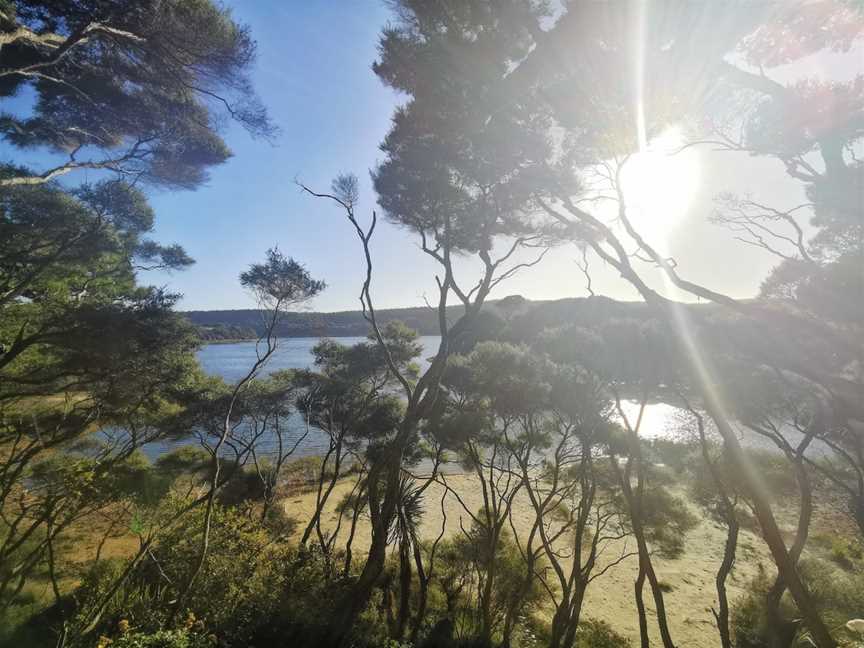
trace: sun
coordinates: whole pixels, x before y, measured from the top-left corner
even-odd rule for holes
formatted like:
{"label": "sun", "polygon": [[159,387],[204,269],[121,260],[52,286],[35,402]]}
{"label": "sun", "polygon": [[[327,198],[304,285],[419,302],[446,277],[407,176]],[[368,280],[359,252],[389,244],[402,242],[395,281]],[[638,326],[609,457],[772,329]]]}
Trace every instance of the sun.
{"label": "sun", "polygon": [[699,187],[700,171],[698,155],[694,149],[681,149],[684,141],[681,131],[673,127],[651,141],[642,150],[630,156],[622,168],[620,181],[629,219],[640,234],[663,239],[683,220]]}

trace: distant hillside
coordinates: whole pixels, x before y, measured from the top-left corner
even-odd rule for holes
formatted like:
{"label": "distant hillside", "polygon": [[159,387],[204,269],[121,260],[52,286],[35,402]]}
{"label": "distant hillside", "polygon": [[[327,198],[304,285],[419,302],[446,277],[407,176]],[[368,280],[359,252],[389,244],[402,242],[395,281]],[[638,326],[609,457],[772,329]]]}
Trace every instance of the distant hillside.
{"label": "distant hillside", "polygon": [[[367,335],[369,327],[360,311],[344,311],[329,313],[307,312],[291,312],[284,314],[276,332],[279,337],[358,336]],[[187,311],[182,313],[200,330],[202,339],[233,339],[254,338],[264,330],[263,312],[253,309],[239,309],[237,310]],[[401,320],[424,335],[433,335],[438,333],[436,314],[427,308],[406,308],[402,309],[386,309],[375,312],[381,325],[393,320]],[[458,316],[457,308],[452,308],[453,315]]]}
{"label": "distant hillside", "polygon": [[[577,298],[548,301],[531,301],[518,296],[511,296],[504,299],[488,302],[479,323],[481,329],[494,329],[497,322],[509,322],[510,330],[526,332],[569,324],[592,325],[613,317],[649,317],[651,308],[641,302],[620,302],[603,297]],[[362,336],[369,332],[369,328],[360,311],[342,311],[333,313],[301,312],[285,314],[277,331],[279,337]],[[198,328],[202,338],[207,341],[225,339],[253,339],[263,330],[263,312],[253,309],[188,311],[182,313]],[[400,320],[423,335],[437,335],[439,331],[436,311],[428,307],[384,309],[375,312],[381,325],[394,320]],[[461,305],[448,308],[449,320],[454,321],[463,313]]]}

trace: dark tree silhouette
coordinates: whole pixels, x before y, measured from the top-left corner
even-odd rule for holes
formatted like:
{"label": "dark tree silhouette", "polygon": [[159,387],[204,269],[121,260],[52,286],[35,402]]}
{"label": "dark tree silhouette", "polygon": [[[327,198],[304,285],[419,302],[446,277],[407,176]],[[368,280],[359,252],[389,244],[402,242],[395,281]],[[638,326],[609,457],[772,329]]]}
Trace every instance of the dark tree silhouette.
{"label": "dark tree silhouette", "polygon": [[78,169],[106,169],[123,177],[171,187],[194,188],[207,179],[207,168],[224,162],[231,153],[216,131],[220,112],[256,135],[271,136],[275,131],[249,82],[248,74],[255,55],[255,45],[247,29],[233,20],[229,11],[211,2],[96,0],[65,2],[37,0],[5,3],[0,8],[0,96],[10,96],[29,86],[35,90],[36,100],[31,115],[3,114],[0,118],[0,135],[11,145],[23,148],[45,146],[66,158],[41,171],[10,167],[0,180],[0,186],[43,183]]}

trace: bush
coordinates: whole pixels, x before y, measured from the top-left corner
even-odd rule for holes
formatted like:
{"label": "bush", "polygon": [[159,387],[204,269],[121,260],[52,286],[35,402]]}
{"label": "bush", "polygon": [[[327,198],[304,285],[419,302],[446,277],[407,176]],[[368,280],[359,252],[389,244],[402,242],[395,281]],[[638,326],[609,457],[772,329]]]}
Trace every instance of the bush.
{"label": "bush", "polygon": [[[829,628],[841,629],[848,620],[856,617],[864,607],[864,581],[859,574],[851,574],[838,570],[829,561],[812,558],[803,558],[799,564],[799,570],[810,591],[820,616]],[[791,622],[783,630],[770,626],[766,617],[766,595],[771,583],[766,575],[762,574],[751,583],[749,592],[736,603],[732,610],[731,625],[738,648],[767,648],[782,630],[794,633],[796,623]],[[798,619],[800,615],[787,594],[781,601],[781,617],[790,620]],[[798,628],[798,638],[803,640],[804,628]]]}
{"label": "bush", "polygon": [[681,442],[670,439],[656,438],[646,442],[649,459],[659,462],[666,466],[676,475],[681,475],[697,461],[701,461],[698,452],[698,446],[692,443]]}
{"label": "bush", "polygon": [[614,631],[611,626],[601,621],[588,620],[581,622],[577,631],[575,648],[629,648],[631,645],[629,641],[621,635]]}
{"label": "bush", "polygon": [[[228,509],[218,506],[214,510],[209,549],[205,562],[185,605],[211,632],[235,645],[244,645],[248,635],[266,615],[277,608],[285,578],[283,568],[287,550],[274,543],[265,526],[245,509]],[[183,518],[183,522],[164,534],[110,601],[98,631],[109,636],[122,618],[143,632],[154,632],[163,628],[172,614],[181,589],[189,580],[198,562],[204,511],[198,510]],[[125,568],[124,561],[102,561],[93,565],[78,590],[77,597],[81,602],[78,613],[79,624]]]}
{"label": "bush", "polygon": [[[446,618],[458,627],[466,646],[481,645],[471,643],[479,632],[479,602],[476,594],[481,579],[487,578],[490,561],[488,541],[483,528],[475,524],[465,534],[444,540],[437,547],[435,567],[436,575],[429,593],[429,619],[431,624]],[[530,614],[540,607],[548,594],[537,577],[527,583],[524,559],[511,535],[505,531],[499,538],[494,555],[495,578],[490,604],[494,627],[501,628],[508,609],[512,606],[518,619],[514,633],[518,636],[525,628],[530,629]],[[546,563],[541,558],[535,566],[537,573],[545,568]],[[526,640],[521,645],[532,646]]]}
{"label": "bush", "polygon": [[762,572],[750,583],[747,594],[743,596],[734,604],[730,617],[730,628],[735,639],[736,648],[767,648],[769,639],[767,623],[765,616],[765,598],[770,586],[766,573]]}
{"label": "bush", "polygon": [[[263,613],[247,644],[258,646],[316,646],[329,628],[335,615],[337,605],[342,601],[348,582],[335,575],[319,548],[315,547],[288,552],[280,566],[283,577],[277,605],[267,617]],[[362,646],[371,645],[364,638],[365,629],[361,620],[355,628],[356,641],[351,645]]]}
{"label": "bush", "polygon": [[643,518],[648,539],[652,544],[659,555],[668,558],[678,558],[683,552],[686,533],[697,525],[698,519],[690,511],[685,501],[672,495],[663,487],[655,486],[644,490],[642,505]]}
{"label": "bush", "polygon": [[829,559],[846,571],[853,571],[858,567],[864,558],[864,552],[859,541],[853,538],[845,538],[827,534],[823,534],[814,538],[814,542],[821,545],[827,549]]}
{"label": "bush", "polygon": [[162,630],[151,634],[135,633],[126,633],[114,639],[110,639],[104,636],[100,638],[97,648],[212,648],[216,645],[216,637],[193,633],[183,630],[176,630],[166,631]]}

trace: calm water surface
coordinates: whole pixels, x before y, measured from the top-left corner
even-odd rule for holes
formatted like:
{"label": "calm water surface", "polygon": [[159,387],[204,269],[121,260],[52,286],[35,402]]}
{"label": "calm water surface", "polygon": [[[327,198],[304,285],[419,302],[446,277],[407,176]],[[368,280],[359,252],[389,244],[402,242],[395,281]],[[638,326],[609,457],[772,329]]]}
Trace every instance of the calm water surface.
{"label": "calm water surface", "polygon": [[[245,376],[256,360],[256,343],[252,341],[233,343],[204,345],[198,353],[198,359],[204,371],[210,375],[219,376],[229,383],[234,383]],[[278,340],[277,349],[264,368],[262,376],[281,370],[310,368],[313,363],[312,349],[322,339],[317,337],[302,338],[283,338]],[[284,435],[284,443],[289,448],[303,436],[294,457],[322,454],[326,451],[328,439],[325,433],[314,427],[308,428],[300,415],[292,414],[285,422],[291,431]],[[152,459],[181,446],[197,443],[194,438],[181,438],[152,444],[145,448],[145,453]],[[418,339],[424,349],[417,363],[424,369],[428,366],[430,357],[437,351],[440,336],[422,336]],[[261,440],[256,449],[259,455],[273,454],[277,448],[275,436]],[[340,343],[349,346],[368,339],[364,337],[339,337],[334,339]]]}
{"label": "calm water surface", "polygon": [[[197,355],[202,367],[207,373],[221,377],[230,383],[241,379],[256,360],[255,342],[249,341],[226,344],[211,344],[203,346]],[[277,350],[264,369],[263,375],[285,369],[311,368],[313,362],[312,349],[322,338],[284,338],[279,340]],[[647,405],[640,429],[640,435],[644,438],[673,438],[680,435],[681,411],[663,402]],[[295,456],[321,454],[328,447],[325,433],[313,428],[308,430],[300,415],[292,415],[286,423],[293,429],[288,439],[289,443],[305,433],[305,437],[298,447]],[[423,370],[427,367],[430,359],[437,350],[440,338],[436,336],[424,336],[419,338],[424,350],[418,362]],[[147,454],[154,458],[178,446],[194,443],[194,439],[187,438],[154,444],[147,449]],[[740,435],[745,445],[768,447],[764,440],[742,431]],[[635,422],[639,408],[636,402],[624,402],[622,407],[631,422]],[[263,440],[260,450],[265,454],[275,449],[275,439]],[[334,338],[342,344],[349,345],[364,341],[364,337]]]}
{"label": "calm water surface", "polygon": [[[212,375],[220,376],[230,383],[241,379],[248,371],[256,359],[256,342],[250,341],[226,344],[207,344],[197,354],[203,370]],[[269,360],[264,372],[266,374],[285,369],[298,369],[311,367],[313,361],[312,348],[322,339],[317,337],[279,339],[276,352]],[[422,367],[428,366],[428,358],[436,352],[440,340],[439,336],[421,336],[419,340],[424,349],[419,361]],[[342,344],[349,346],[368,339],[364,337],[341,337],[333,339]]]}

